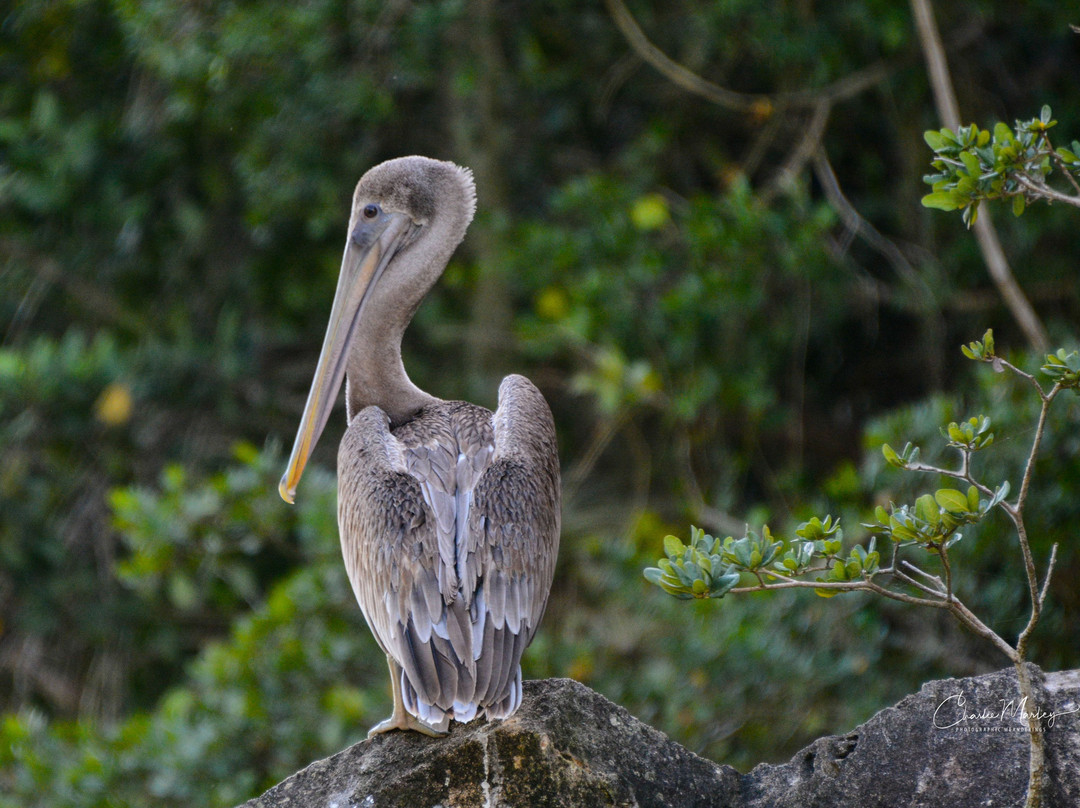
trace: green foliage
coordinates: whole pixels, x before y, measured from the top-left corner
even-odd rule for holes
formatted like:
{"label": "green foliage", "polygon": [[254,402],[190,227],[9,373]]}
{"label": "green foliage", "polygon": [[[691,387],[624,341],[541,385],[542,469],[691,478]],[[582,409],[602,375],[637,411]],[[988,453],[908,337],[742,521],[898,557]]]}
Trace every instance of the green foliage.
{"label": "green foliage", "polygon": [[[767,524],[763,527],[760,535],[750,530],[741,538],[728,537],[721,541],[691,526],[690,544],[685,546],[679,538],[669,535],[664,540],[665,558],[659,559],[657,566],[644,569],[645,579],[680,599],[723,597],[736,587],[745,572],[756,579],[759,584],[809,572],[826,572],[817,580],[826,582],[849,581],[864,576],[871,577],[877,570],[879,557],[872,538],[867,548],[856,545],[846,559],[840,557],[843,534],[838,522],[826,515],[824,521],[817,517],[798,526],[795,531],[799,539],[788,541],[774,537]],[[835,594],[833,590],[822,588],[817,592],[825,598]],[[816,567],[811,566],[815,562],[822,562]]]}
{"label": "green foliage", "polygon": [[1063,349],[1059,349],[1056,353],[1047,355],[1044,363],[1041,367],[1042,372],[1049,377],[1057,385],[1063,388],[1075,390],[1080,389],[1080,352],[1076,351],[1067,352]]}
{"label": "green foliage", "polygon": [[985,333],[982,341],[974,341],[962,346],[960,351],[969,359],[981,361],[991,361],[996,358],[994,351],[994,343],[992,330],[988,329]]}
{"label": "green foliage", "polygon": [[150,608],[229,616],[258,602],[261,589],[256,561],[265,566],[270,559],[296,553],[287,530],[291,521],[288,507],[267,484],[278,470],[282,459],[278,451],[259,453],[251,444],[238,444],[233,451],[238,463],[192,487],[184,467],[174,463],[164,468],[158,489],[118,488],[110,493],[110,506],[127,552],[115,567],[120,581],[134,589]]}
{"label": "green foliage", "polygon": [[979,496],[979,489],[973,485],[969,486],[966,493],[950,488],[939,489],[932,494],[923,494],[912,504],[893,505],[887,510],[879,505],[874,512],[874,520],[863,525],[878,535],[886,536],[901,546],[920,545],[934,554],[948,548],[963,538],[959,528],[979,521],[1008,495],[1009,485],[1006,480],[988,498]]}
{"label": "green foliage", "polygon": [[[813,501],[824,479],[848,526],[870,519],[869,491],[914,504],[895,478],[882,479],[881,443],[903,433],[930,452],[940,426],[969,415],[930,392],[967,390],[969,377],[929,358],[988,318],[981,261],[957,233],[931,233],[913,212],[917,179],[903,174],[916,133],[933,114],[918,61],[907,8],[884,0],[819,5],[730,3],[637,4],[631,8],[654,44],[707,79],[750,94],[818,89],[881,63],[889,93],[868,91],[837,104],[821,143],[851,206],[916,264],[904,276],[823,200],[809,170],[792,163],[807,130],[807,107],[771,101],[730,113],[676,87],[635,58],[601,6],[560,1],[515,10],[449,0],[420,4],[257,4],[26,0],[6,13],[0,50],[0,631],[0,805],[234,804],[315,757],[335,751],[386,714],[385,672],[349,594],[338,555],[330,469],[343,418],[333,417],[296,511],[277,502],[274,442],[291,439],[333,291],[352,182],[376,160],[411,152],[451,158],[477,169],[480,213],[459,253],[406,336],[405,362],[417,383],[438,395],[493,403],[498,380],[473,349],[495,344],[503,367],[530,374],[552,402],[568,475],[562,558],[543,631],[526,657],[527,676],[577,676],[703,754],[742,766],[787,756],[822,732],[845,729],[949,666],[937,636],[862,599],[727,598],[719,622],[641,581],[651,538],[719,510],[790,528],[736,539],[715,551],[745,586],[771,573],[870,558],[869,543],[842,550],[837,518],[818,524],[788,503]],[[1072,52],[1052,36],[1070,16],[1060,2],[994,3],[979,4],[979,33],[970,45],[972,95],[997,109],[1029,109],[1035,92],[1060,112],[1055,132],[1075,130]],[[1058,484],[1032,490],[1032,546],[1044,555],[1080,509],[1076,409],[1050,412],[1039,473]],[[999,518],[965,528],[963,596],[1006,626],[1022,606],[1023,586],[999,567],[1013,545]],[[1074,284],[1073,221],[1034,207],[1003,231],[1021,283]],[[988,459],[1018,480],[1016,439],[1035,417],[1029,400],[998,391],[985,410],[999,437]],[[1076,665],[1075,605],[1046,611],[1038,659]],[[1032,84],[998,79],[1044,46],[1062,56]],[[1044,313],[1061,329],[1078,320],[1074,297],[1060,294]],[[945,28],[966,27],[974,8],[961,2],[941,18]],[[1061,581],[1080,575],[1064,542]],[[859,433],[868,423],[874,452],[859,458]],[[1053,601],[1074,597],[1054,578]]]}
{"label": "green foliage", "polygon": [[[1032,551],[1023,514],[1051,403],[1064,386],[1059,380],[1047,391],[1030,375],[994,354],[993,333],[988,330],[982,341],[969,343],[962,352],[972,360],[993,363],[998,370],[1006,369],[1034,384],[1040,403],[1037,424],[1024,466],[1021,490],[1014,503],[1006,500],[1011,487],[1006,479],[992,489],[972,475],[972,456],[993,444],[990,418],[982,416],[951,422],[940,430],[948,448],[960,454],[959,467],[943,468],[919,462],[919,450],[909,441],[899,453],[884,443],[881,454],[889,465],[914,473],[930,473],[969,483],[965,492],[950,486],[916,496],[913,502],[874,508],[874,520],[862,523],[872,534],[866,546],[854,545],[846,558],[841,556],[842,532],[830,516],[803,523],[796,531],[803,543],[773,542],[767,527],[760,540],[750,532],[745,539],[720,542],[692,527],[690,548],[672,535],[663,540],[666,558],[644,572],[646,579],[679,598],[720,597],[726,594],[794,587],[812,587],[822,598],[865,589],[898,601],[947,609],[966,627],[997,645],[1015,664],[1023,664],[1030,635],[1037,624],[1057,554],[1057,545],[1053,546],[1043,582],[1035,574]],[[1031,617],[1012,646],[955,599],[949,550],[962,539],[961,527],[978,523],[997,508],[1006,512],[1015,527],[1030,595]],[[938,557],[940,574],[930,573],[900,556],[902,548],[920,547],[930,558]],[[1044,366],[1056,380],[1066,378],[1075,357],[1062,351],[1048,357]],[[875,544],[880,535],[893,543],[891,562],[883,567]],[[740,590],[728,576],[751,573],[757,582]],[[784,552],[774,571],[761,572],[760,568],[780,552]],[[801,578],[820,571],[813,584]]]}
{"label": "green foliage", "polygon": [[1073,141],[1071,149],[1053,146],[1047,132],[1058,123],[1052,119],[1050,107],[1044,105],[1038,118],[1016,122],[1012,129],[999,121],[990,132],[973,124],[954,131],[947,128],[925,131],[924,138],[936,155],[931,164],[937,173],[925,176],[923,181],[932,186],[933,192],[923,197],[922,204],[927,207],[948,211],[960,209],[965,223],[970,227],[976,220],[980,202],[1011,197],[1013,214],[1020,217],[1029,201],[1047,197],[1047,179],[1055,169],[1065,176],[1078,195],[1071,198],[1080,205],[1080,155],[1080,141]]}
{"label": "green foliage", "polygon": [[994,439],[994,434],[990,431],[990,419],[984,416],[976,416],[960,423],[952,422],[941,429],[942,435],[948,439],[947,446],[972,452],[980,450],[992,444]]}
{"label": "green foliage", "polygon": [[[1064,644],[1080,643],[1080,631],[1071,616],[1076,603],[1071,589],[1080,559],[1070,528],[1080,517],[1080,492],[1074,476],[1080,469],[1080,410],[1069,398],[1058,399],[1046,416],[1046,438],[1034,466],[1035,478],[1029,492],[1025,520],[1034,558],[1045,559],[1055,543],[1060,545],[1057,567],[1050,583],[1048,603],[1033,639],[1032,658],[1047,669],[1073,665]],[[958,394],[939,395],[881,417],[869,425],[864,439],[868,448],[905,434],[926,448],[926,458],[918,458],[915,464],[942,465],[947,453],[956,456],[957,449],[945,449],[941,434],[941,424],[963,420],[963,408],[970,406],[985,410],[998,437],[991,449],[972,455],[972,471],[1003,482],[1011,481],[1010,495],[1015,495],[1025,470],[1030,444],[1022,437],[1031,435],[1042,404],[1029,385],[1004,384],[998,373],[978,373],[968,377]],[[963,528],[962,557],[965,572],[953,580],[957,596],[1003,636],[1016,630],[1016,618],[1026,608],[1027,587],[1022,570],[1006,561],[1016,558],[1016,534],[1011,519],[993,516],[993,510],[984,518]],[[861,489],[867,492],[886,492],[894,502],[910,504],[926,492],[926,479],[913,473],[898,476],[879,451],[869,451],[861,469]],[[993,664],[968,635],[958,632],[950,642],[967,659],[977,658]],[[1019,367],[1040,365],[1040,357],[1032,354],[1014,354],[1006,360]],[[852,515],[853,521],[874,523],[873,506]],[[994,496],[993,492],[980,492],[980,504]],[[967,492],[969,483],[954,485],[963,494]]]}
{"label": "green foliage", "polygon": [[[115,726],[48,721],[34,710],[8,715],[0,729],[0,806],[141,806],[149,796],[159,805],[234,805],[315,758],[337,750],[389,711],[383,657],[359,616],[341,564],[333,519],[334,477],[314,467],[305,478],[305,497],[296,510],[293,546],[298,567],[264,591],[252,592],[249,578],[219,575],[226,562],[224,547],[203,551],[208,570],[191,570],[199,596],[214,595],[214,609],[238,614],[226,638],[206,646],[188,669],[186,683],[165,693],[153,713],[136,714]],[[230,549],[253,563],[238,534],[277,509],[269,495],[283,460],[276,450],[259,453],[241,445],[234,468],[201,480],[170,473],[162,492],[120,490],[112,497],[125,515],[120,519],[136,552],[126,561],[122,579],[142,595],[148,610],[159,614],[169,609],[206,619],[198,604],[185,598],[174,604],[176,586],[163,583],[156,562],[163,554],[179,560],[168,567],[183,575],[192,544],[239,539],[241,545]],[[155,520],[175,522],[163,537],[157,534],[148,548],[145,531]],[[279,535],[290,520],[275,518],[260,541]],[[211,490],[227,504],[210,511],[200,507]],[[255,601],[241,613],[237,600],[245,596]],[[246,568],[234,559],[232,568]]]}
{"label": "green foliage", "polygon": [[525,318],[519,332],[527,349],[538,357],[584,354],[590,361],[575,377],[575,390],[597,393],[603,411],[617,413],[638,404],[662,405],[669,416],[685,423],[716,418],[719,409],[739,412],[752,428],[771,432],[782,419],[787,405],[779,394],[783,369],[772,357],[790,352],[802,299],[788,296],[770,310],[765,304],[781,288],[814,286],[813,296],[823,302],[824,314],[812,324],[816,334],[829,328],[832,307],[824,304],[844,296],[844,285],[818,244],[835,220],[828,210],[793,199],[785,211],[760,206],[744,182],[737,182],[724,196],[698,195],[667,211],[663,226],[641,227],[642,209],[660,208],[653,193],[641,194],[617,175],[578,178],[561,189],[554,200],[555,220],[528,222],[514,236],[513,268],[523,291],[533,298],[536,316]]}
{"label": "green foliage", "polygon": [[[660,559],[657,567],[647,568],[644,573],[647,580],[658,585],[670,594],[682,599],[706,597],[721,597],[740,580],[735,566],[741,562],[736,559],[745,559],[745,563],[760,566],[763,557],[753,538],[745,538],[736,544],[729,538],[723,543],[692,526],[690,546],[684,545],[677,537],[670,535],[664,538],[664,548],[667,558]],[[770,547],[765,550],[771,553],[776,552]]]}

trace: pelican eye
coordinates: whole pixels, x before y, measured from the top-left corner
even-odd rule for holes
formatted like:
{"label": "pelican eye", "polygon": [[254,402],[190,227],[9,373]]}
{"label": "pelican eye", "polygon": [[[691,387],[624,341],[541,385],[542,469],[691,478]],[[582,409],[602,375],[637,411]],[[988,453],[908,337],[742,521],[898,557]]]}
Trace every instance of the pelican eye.
{"label": "pelican eye", "polygon": [[372,220],[376,218],[379,215],[380,211],[378,206],[374,204],[368,204],[362,209],[362,214],[365,219]]}

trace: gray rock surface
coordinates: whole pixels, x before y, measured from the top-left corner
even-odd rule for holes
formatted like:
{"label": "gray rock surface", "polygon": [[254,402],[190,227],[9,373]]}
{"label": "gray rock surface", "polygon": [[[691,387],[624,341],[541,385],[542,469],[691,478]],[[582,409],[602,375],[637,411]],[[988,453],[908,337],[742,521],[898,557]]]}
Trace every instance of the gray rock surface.
{"label": "gray rock surface", "polygon": [[1012,669],[981,677],[935,681],[843,736],[820,738],[784,765],[762,764],[746,775],[696,756],[581,684],[566,679],[526,682],[524,702],[517,714],[506,722],[457,725],[446,739],[432,739],[412,733],[391,733],[362,742],[302,770],[241,808],[444,808],[524,806],[714,806],[718,808],[886,808],[957,808],[1022,805],[1026,787],[1029,741],[1020,709],[1040,712],[1048,749],[1047,808],[1080,808],[1080,671],[1036,675],[1037,705],[1020,704]]}
{"label": "gray rock surface", "polygon": [[1014,669],[1010,669],[975,678],[932,681],[846,735],[820,738],[784,765],[759,765],[744,778],[744,805],[765,808],[830,808],[834,806],[858,806],[862,808],[987,808],[991,806],[1023,806],[1027,788],[1029,737],[1021,710],[1046,712],[1043,722],[1048,761],[1045,798],[1047,808],[1080,808],[1080,671],[1046,675],[1032,667],[1037,704],[1021,704]]}

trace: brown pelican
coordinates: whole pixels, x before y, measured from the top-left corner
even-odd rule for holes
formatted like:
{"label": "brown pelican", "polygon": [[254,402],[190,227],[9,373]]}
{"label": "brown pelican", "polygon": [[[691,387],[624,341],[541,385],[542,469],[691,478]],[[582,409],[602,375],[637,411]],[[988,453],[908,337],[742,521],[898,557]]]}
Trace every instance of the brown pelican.
{"label": "brown pelican", "polygon": [[475,188],[470,170],[424,157],[405,157],[369,169],[356,186],[342,266],[323,347],[289,462],[278,490],[291,503],[306,462],[327,421],[345,377],[348,426],[338,456],[338,521],[345,566],[359,605],[389,664],[394,702],[393,715],[373,728],[368,736],[400,727],[434,735],[446,733],[451,718],[465,723],[480,714],[496,720],[512,715],[522,695],[520,660],[544,613],[557,555],[560,521],[558,456],[552,415],[542,395],[528,379],[514,374],[502,380],[495,413],[474,404],[441,400],[419,389],[408,379],[401,358],[401,337],[419,305],[444,270],[475,212]]}

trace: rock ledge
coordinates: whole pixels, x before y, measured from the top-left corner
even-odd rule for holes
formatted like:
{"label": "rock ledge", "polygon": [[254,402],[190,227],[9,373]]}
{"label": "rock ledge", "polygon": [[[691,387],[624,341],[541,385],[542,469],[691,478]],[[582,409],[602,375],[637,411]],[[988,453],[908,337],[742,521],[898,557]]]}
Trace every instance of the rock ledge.
{"label": "rock ledge", "polygon": [[1020,704],[1012,669],[980,677],[934,681],[845,735],[821,738],[783,765],[761,764],[746,775],[696,756],[582,684],[564,679],[526,682],[522,708],[507,722],[458,724],[447,738],[435,740],[412,733],[391,733],[366,740],[304,769],[240,808],[423,808],[570,806],[714,806],[718,808],[892,808],[975,808],[1022,805],[1026,787],[1028,744],[1020,709],[1037,710],[1043,717],[1048,757],[1047,808],[1080,807],[1080,670],[1046,675],[1034,670],[1037,706]]}

